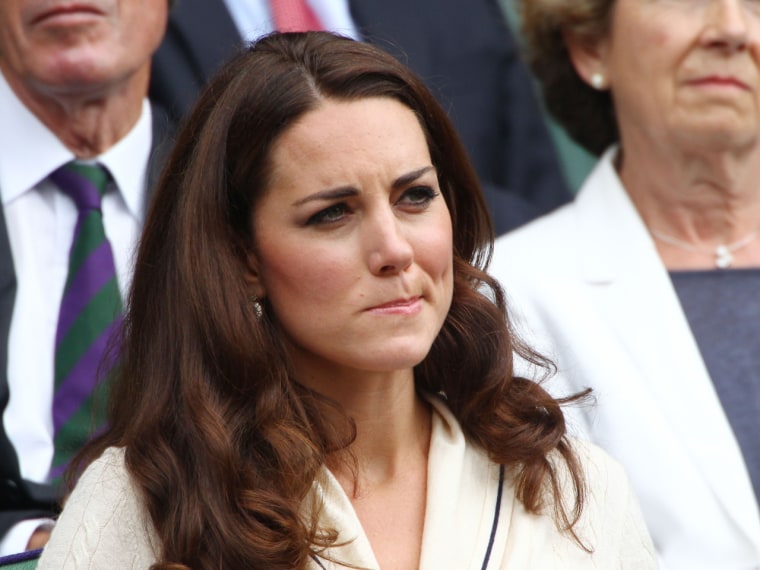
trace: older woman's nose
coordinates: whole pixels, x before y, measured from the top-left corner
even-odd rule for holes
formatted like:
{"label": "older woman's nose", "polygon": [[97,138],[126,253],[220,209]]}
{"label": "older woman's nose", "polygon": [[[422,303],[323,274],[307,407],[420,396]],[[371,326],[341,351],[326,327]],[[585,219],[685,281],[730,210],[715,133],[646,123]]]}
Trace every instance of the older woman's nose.
{"label": "older woman's nose", "polygon": [[720,49],[727,51],[739,51],[746,48],[749,40],[749,26],[747,10],[744,0],[713,0],[705,15],[705,25],[703,41],[708,47]]}

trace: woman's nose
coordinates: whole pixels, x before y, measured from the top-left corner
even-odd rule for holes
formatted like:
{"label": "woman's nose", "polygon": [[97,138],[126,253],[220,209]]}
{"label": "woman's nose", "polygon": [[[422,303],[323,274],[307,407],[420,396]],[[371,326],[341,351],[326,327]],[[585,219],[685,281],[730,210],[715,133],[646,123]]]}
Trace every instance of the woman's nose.
{"label": "woman's nose", "polygon": [[713,0],[710,4],[710,8],[705,15],[705,25],[703,39],[704,43],[709,47],[721,49],[730,52],[739,51],[746,48],[748,44],[748,25],[746,9],[744,5],[744,0]]}
{"label": "woman's nose", "polygon": [[364,237],[368,263],[371,272],[377,275],[394,274],[402,271],[410,266],[414,258],[414,250],[406,234],[403,222],[397,218],[389,207],[388,211],[375,214],[365,229]]}

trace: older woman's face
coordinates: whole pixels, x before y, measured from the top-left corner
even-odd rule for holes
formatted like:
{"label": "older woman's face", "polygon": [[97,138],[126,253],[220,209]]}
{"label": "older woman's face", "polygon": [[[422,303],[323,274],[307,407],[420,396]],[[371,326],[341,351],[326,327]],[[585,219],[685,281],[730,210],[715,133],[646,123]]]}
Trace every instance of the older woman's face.
{"label": "older woman's face", "polygon": [[615,103],[623,144],[627,139],[647,143],[663,141],[681,146],[745,147],[756,142],[760,131],[760,0],[618,0],[613,10],[610,36],[601,45],[599,66],[608,79]]}
{"label": "older woman's face", "polygon": [[252,278],[258,293],[266,296],[288,338],[299,377],[319,371],[335,374],[342,370],[388,371],[412,368],[426,356],[448,313],[453,289],[453,253],[451,221],[420,124],[412,111],[392,98],[370,98],[349,102],[327,100],[284,132],[273,147],[271,183],[255,207],[256,252],[251,254]]}

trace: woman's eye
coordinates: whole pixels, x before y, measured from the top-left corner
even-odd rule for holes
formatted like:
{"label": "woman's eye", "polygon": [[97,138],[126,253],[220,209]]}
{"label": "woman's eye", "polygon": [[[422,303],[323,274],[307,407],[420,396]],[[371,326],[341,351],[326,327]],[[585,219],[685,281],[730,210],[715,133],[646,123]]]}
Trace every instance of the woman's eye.
{"label": "woman's eye", "polygon": [[342,219],[348,212],[348,206],[342,202],[337,204],[334,204],[320,211],[309,217],[306,224],[309,225],[316,225],[333,223]]}
{"label": "woman's eye", "polygon": [[427,206],[433,199],[439,195],[437,191],[428,186],[421,186],[417,187],[413,187],[405,191],[397,203],[420,207],[421,206]]}

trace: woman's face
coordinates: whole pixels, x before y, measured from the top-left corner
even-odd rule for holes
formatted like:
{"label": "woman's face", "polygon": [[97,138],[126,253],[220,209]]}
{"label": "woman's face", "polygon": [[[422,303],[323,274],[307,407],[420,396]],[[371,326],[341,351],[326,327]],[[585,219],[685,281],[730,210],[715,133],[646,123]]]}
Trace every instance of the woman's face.
{"label": "woman's face", "polygon": [[613,10],[610,35],[599,47],[599,69],[587,72],[602,71],[612,91],[623,144],[628,140],[649,144],[661,142],[688,147],[743,148],[756,142],[760,129],[760,0],[617,0]]}
{"label": "woman's face", "polygon": [[267,298],[287,338],[299,380],[345,372],[363,371],[382,372],[409,369],[425,358],[446,317],[451,302],[453,285],[453,253],[451,219],[431,161],[426,139],[414,112],[391,98],[368,98],[349,102],[328,99],[290,126],[273,145],[271,161],[273,167],[269,186],[255,206],[254,219],[256,250],[251,256],[252,281],[258,295]]}

